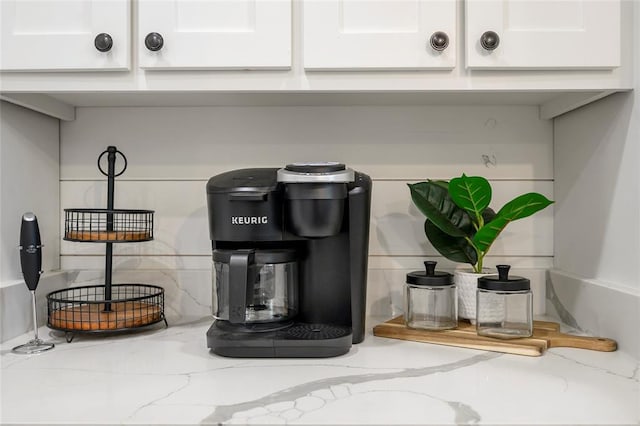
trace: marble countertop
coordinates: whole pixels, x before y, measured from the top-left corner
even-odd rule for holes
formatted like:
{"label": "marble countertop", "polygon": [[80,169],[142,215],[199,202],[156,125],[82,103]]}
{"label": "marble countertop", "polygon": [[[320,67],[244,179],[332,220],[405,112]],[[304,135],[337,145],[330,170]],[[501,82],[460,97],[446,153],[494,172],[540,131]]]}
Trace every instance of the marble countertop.
{"label": "marble countertop", "polygon": [[11,353],[11,348],[30,339],[25,335],[1,344],[0,419],[3,424],[18,423],[68,424],[72,423],[235,424],[462,424],[466,423],[495,424],[637,424],[640,420],[639,361],[622,352],[602,353],[577,349],[551,349],[542,357],[527,357],[380,338],[371,335],[371,327],[382,320],[369,322],[369,333],[363,343],[354,346],[347,355],[324,359],[233,359],[216,356],[206,349],[205,334],[211,319],[200,319],[167,328],[157,327],[132,334],[105,337],[79,336],[69,344],[61,334],[42,328],[39,334],[57,345],[53,350],[37,355],[25,356]]}

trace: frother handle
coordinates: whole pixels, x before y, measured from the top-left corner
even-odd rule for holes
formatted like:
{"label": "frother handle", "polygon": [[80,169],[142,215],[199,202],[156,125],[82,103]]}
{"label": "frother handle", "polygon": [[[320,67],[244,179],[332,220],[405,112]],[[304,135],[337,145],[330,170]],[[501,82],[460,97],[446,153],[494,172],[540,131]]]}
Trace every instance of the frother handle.
{"label": "frother handle", "polygon": [[30,291],[35,291],[37,287],[41,273],[42,261],[41,241],[37,218],[32,212],[26,212],[22,218],[20,236],[20,255],[21,267],[25,282]]}
{"label": "frother handle", "polygon": [[236,324],[240,324],[245,323],[246,317],[247,299],[247,295],[250,288],[249,277],[249,265],[253,262],[254,250],[237,250],[231,254],[229,264],[229,322]]}

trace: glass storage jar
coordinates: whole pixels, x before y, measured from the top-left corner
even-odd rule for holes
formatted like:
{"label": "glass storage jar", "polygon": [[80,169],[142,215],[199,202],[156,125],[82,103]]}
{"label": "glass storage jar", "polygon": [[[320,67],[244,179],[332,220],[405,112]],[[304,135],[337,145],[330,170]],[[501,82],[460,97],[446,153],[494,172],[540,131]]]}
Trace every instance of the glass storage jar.
{"label": "glass storage jar", "polygon": [[453,329],[457,327],[457,303],[456,287],[453,281],[453,275],[446,272],[435,271],[436,261],[425,261],[425,271],[415,271],[407,274],[405,290],[405,323],[409,328],[435,330]]}
{"label": "glass storage jar", "polygon": [[478,279],[476,319],[477,335],[505,339],[528,337],[532,336],[533,326],[532,293],[530,289],[530,280],[519,276],[508,276],[510,265],[497,265],[498,275],[485,276]]}

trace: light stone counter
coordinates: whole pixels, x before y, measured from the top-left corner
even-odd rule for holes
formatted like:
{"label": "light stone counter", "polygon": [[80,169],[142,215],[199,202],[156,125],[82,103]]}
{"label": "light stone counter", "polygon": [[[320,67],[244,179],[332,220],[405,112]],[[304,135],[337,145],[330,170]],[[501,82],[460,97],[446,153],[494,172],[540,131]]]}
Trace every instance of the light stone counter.
{"label": "light stone counter", "polygon": [[622,352],[601,353],[575,349],[553,349],[536,358],[378,338],[371,335],[371,326],[381,321],[370,321],[367,338],[344,356],[325,359],[233,359],[216,356],[207,350],[204,335],[212,320],[203,319],[163,328],[159,326],[138,333],[105,337],[77,336],[72,343],[66,343],[62,335],[42,328],[39,335],[57,343],[53,350],[39,355],[23,356],[11,353],[10,348],[29,339],[26,334],[1,345],[1,392],[0,419],[3,424],[21,423],[182,424],[285,424],[519,424],[638,424],[640,417],[639,374],[638,361]]}

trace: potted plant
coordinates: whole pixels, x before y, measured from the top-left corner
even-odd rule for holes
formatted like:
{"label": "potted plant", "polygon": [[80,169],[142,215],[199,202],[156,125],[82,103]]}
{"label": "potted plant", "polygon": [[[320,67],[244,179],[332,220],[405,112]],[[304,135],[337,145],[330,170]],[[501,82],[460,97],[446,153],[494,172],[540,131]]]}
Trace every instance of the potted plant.
{"label": "potted plant", "polygon": [[490,184],[485,178],[477,176],[468,176],[464,174],[449,181],[437,180],[408,184],[413,202],[426,217],[424,228],[426,236],[435,249],[444,257],[455,262],[471,264],[472,269],[468,271],[456,270],[455,281],[458,288],[459,314],[461,318],[475,320],[475,296],[478,277],[488,273],[484,266],[484,258],[489,252],[495,240],[510,222],[530,216],[554,203],[541,194],[532,192],[521,195],[506,203],[497,213],[489,207],[492,196],[492,189]]}

